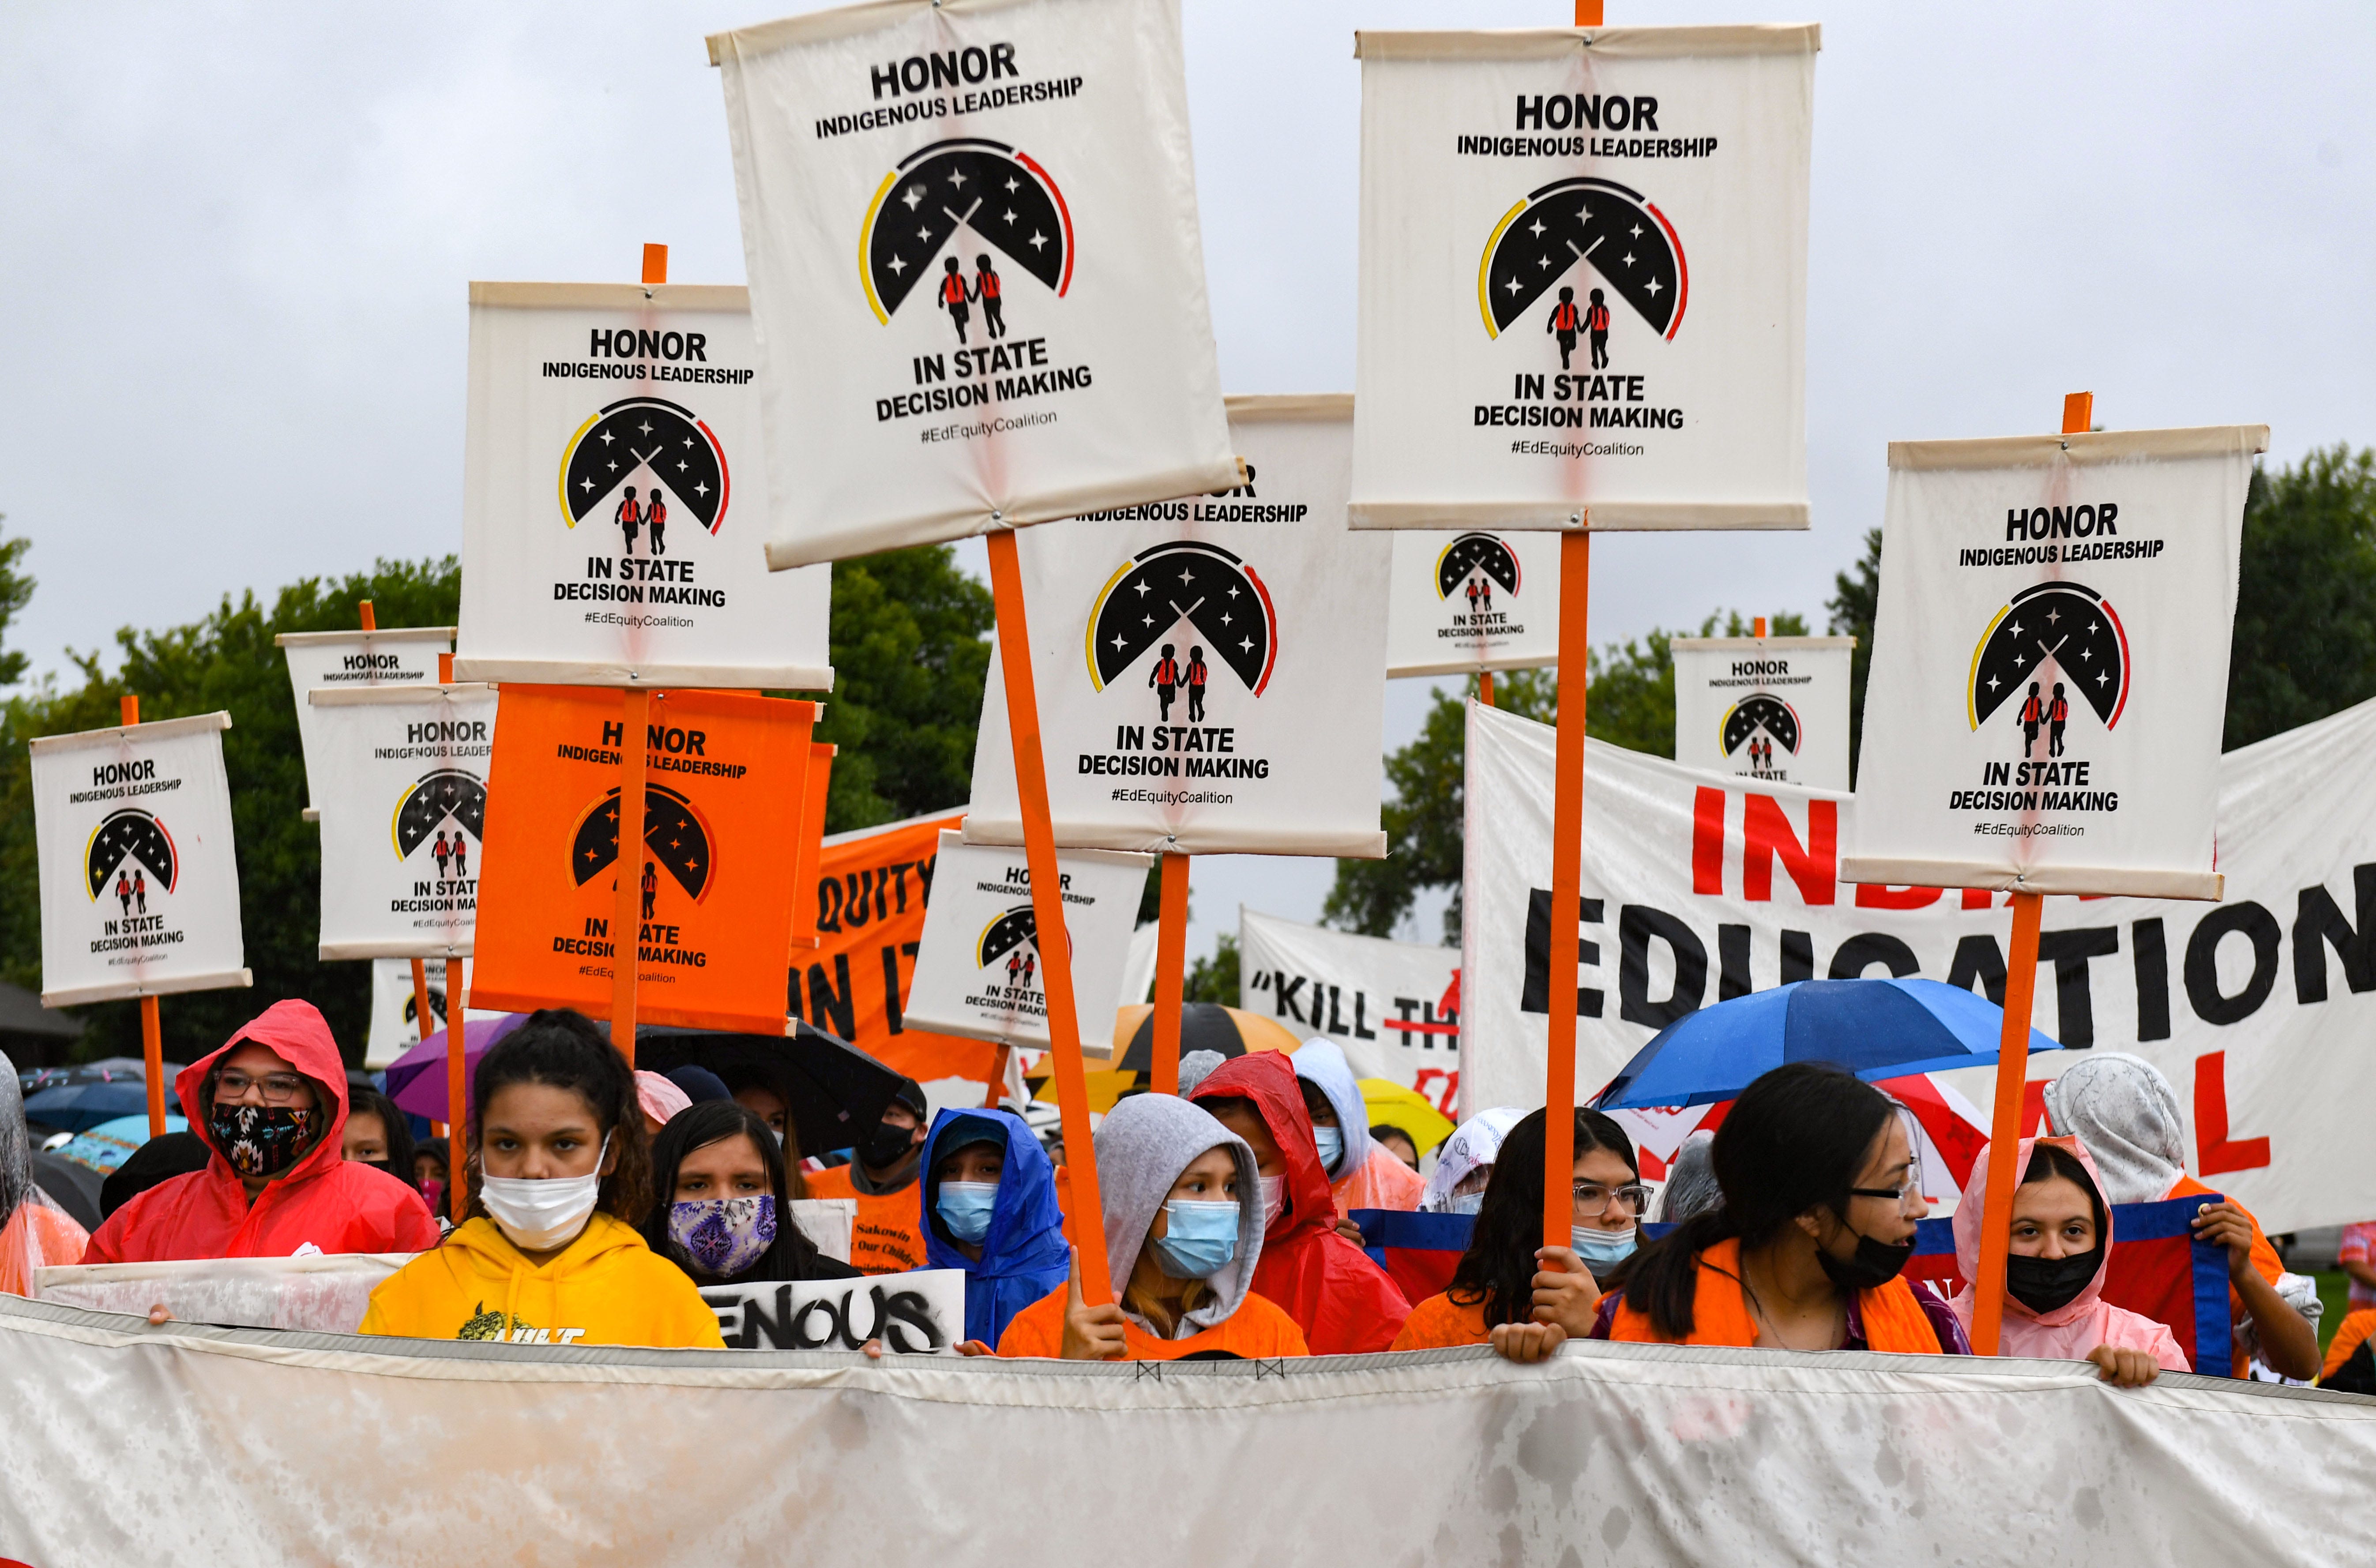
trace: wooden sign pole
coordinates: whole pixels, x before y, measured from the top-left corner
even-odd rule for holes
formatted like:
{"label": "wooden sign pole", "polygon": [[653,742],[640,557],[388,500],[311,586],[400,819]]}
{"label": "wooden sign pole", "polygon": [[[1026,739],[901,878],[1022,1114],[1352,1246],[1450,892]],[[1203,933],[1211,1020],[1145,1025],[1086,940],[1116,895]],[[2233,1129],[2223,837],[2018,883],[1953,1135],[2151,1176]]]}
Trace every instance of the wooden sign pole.
{"label": "wooden sign pole", "polygon": [[[161,1023],[158,997],[149,993],[139,998],[143,1046],[144,1074],[151,1139],[165,1133],[166,1103],[161,1041]],[[127,693],[120,697],[120,717],[123,726],[133,727],[139,725],[139,696]]]}
{"label": "wooden sign pole", "polygon": [[[2008,958],[1990,1138],[1991,1158],[1986,1185],[1970,1339],[1975,1353],[1992,1356],[1999,1352],[2013,1199],[2022,1175],[2015,1168],[2026,1078],[2026,1063],[2041,921],[2041,895],[2018,890],[2011,896],[2014,921]],[[2084,434],[2092,428],[2092,392],[2066,396],[2061,434]]]}
{"label": "wooden sign pole", "polygon": [[1154,1093],[1175,1096],[1179,1093],[1184,976],[1184,956],[1191,857],[1182,853],[1164,853],[1160,858],[1160,886],[1149,1086]]}
{"label": "wooden sign pole", "polygon": [[1001,529],[986,536],[1003,670],[1038,942],[1042,957],[1051,1055],[1071,1180],[1074,1233],[1079,1239],[1078,1271],[1084,1301],[1095,1306],[1112,1302],[1083,1058],[1049,799],[1016,541],[1013,529]]}
{"label": "wooden sign pole", "polygon": [[448,1004],[446,1067],[446,1080],[450,1132],[447,1149],[447,1214],[457,1226],[468,1212],[469,1180],[466,1152],[468,1134],[468,1096],[466,1069],[465,976],[462,959],[450,956],[445,960],[445,984]]}
{"label": "wooden sign pole", "polygon": [[1478,679],[1478,699],[1481,706],[1489,707],[1494,707],[1494,684],[1492,671],[1479,671]]}

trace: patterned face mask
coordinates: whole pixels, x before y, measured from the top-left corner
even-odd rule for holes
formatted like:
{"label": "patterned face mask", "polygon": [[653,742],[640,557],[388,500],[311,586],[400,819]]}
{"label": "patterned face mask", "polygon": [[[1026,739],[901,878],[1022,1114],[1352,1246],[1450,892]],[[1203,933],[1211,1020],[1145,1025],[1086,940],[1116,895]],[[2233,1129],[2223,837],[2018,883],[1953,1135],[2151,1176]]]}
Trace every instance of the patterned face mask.
{"label": "patterned face mask", "polygon": [[778,1234],[777,1205],[773,1194],[754,1197],[683,1201],[671,1204],[668,1232],[703,1272],[724,1279],[754,1265],[774,1242]]}
{"label": "patterned face mask", "polygon": [[208,1123],[216,1143],[242,1178],[271,1177],[284,1171],[301,1156],[310,1141],[315,1116],[314,1110],[277,1106],[216,1104],[212,1109]]}

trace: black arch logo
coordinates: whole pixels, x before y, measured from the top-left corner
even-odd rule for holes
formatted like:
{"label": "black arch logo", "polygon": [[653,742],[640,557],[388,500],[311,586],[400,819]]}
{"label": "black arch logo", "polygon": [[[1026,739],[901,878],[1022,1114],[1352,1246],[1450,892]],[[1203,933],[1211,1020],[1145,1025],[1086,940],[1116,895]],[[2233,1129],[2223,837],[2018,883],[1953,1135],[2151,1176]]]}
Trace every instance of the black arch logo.
{"label": "black arch logo", "polygon": [[[714,837],[698,810],[687,797],[667,787],[647,784],[644,832],[645,848],[696,904],[702,900],[714,879]],[[572,874],[580,887],[614,865],[618,857],[620,790],[613,787],[584,813],[572,837]]]}
{"label": "black arch logo", "polygon": [[1794,709],[1784,700],[1767,694],[1758,694],[1744,698],[1728,710],[1721,723],[1721,746],[1726,756],[1732,755],[1762,728],[1788,753],[1796,755],[1800,746],[1800,725]]}
{"label": "black arch logo", "polygon": [[1267,588],[1253,566],[1230,552],[1205,542],[1177,541],[1151,547],[1127,560],[1100,589],[1090,614],[1086,655],[1094,689],[1101,691],[1185,621],[1254,696],[1261,695],[1273,671],[1277,647],[1277,614]]}
{"label": "black arch logo", "polygon": [[401,796],[392,819],[392,839],[398,860],[407,860],[450,818],[473,837],[483,841],[487,788],[481,778],[463,769],[438,769],[423,776]]}
{"label": "black arch logo", "polygon": [[1440,600],[1453,596],[1473,575],[1481,575],[1513,596],[1518,592],[1522,576],[1518,560],[1508,544],[1491,533],[1468,532],[1456,536],[1439,555],[1436,570],[1436,586]]}
{"label": "black arch logo", "polygon": [[1025,904],[1012,907],[1001,912],[985,926],[977,942],[977,967],[986,968],[1015,952],[1027,946],[1037,953],[1036,917],[1032,906]]}
{"label": "black arch logo", "polygon": [[111,813],[97,826],[87,843],[86,859],[87,889],[93,901],[100,897],[109,880],[127,860],[134,861],[156,879],[165,892],[173,892],[178,878],[178,851],[162,821],[143,810],[125,808]]}
{"label": "black arch logo", "polygon": [[[877,320],[886,323],[921,284],[928,300],[944,274],[942,253],[967,232],[1062,297],[1068,290],[1075,251],[1068,207],[1051,174],[1029,156],[1005,144],[980,138],[954,138],[930,144],[898,164],[878,186],[863,221],[860,248],[863,286]],[[959,272],[974,263],[974,253],[960,246]]]}
{"label": "black arch logo", "polygon": [[[2085,701],[2109,730],[2117,726],[2128,695],[2131,660],[2124,625],[2109,602],[2094,590],[2075,582],[2041,583],[2016,595],[1995,615],[1975,647],[1967,689],[1967,721],[1975,732],[2005,704],[2026,696],[2031,683],[2041,683],[2043,695],[2056,680]],[[2049,663],[2057,673],[2041,673]]]}
{"label": "black arch logo", "polygon": [[627,484],[637,484],[641,500],[647,502],[656,485],[672,512],[687,513],[714,536],[723,525],[731,497],[731,475],[725,453],[715,434],[689,410],[662,398],[639,397],[607,405],[578,428],[564,449],[559,498],[570,528],[591,515],[607,521]]}
{"label": "black arch logo", "polygon": [[1660,337],[1671,340],[1680,329],[1688,300],[1688,268],[1680,237],[1657,207],[1635,190],[1605,180],[1573,177],[1540,186],[1513,207],[1497,224],[1481,256],[1479,285],[1480,308],[1489,337],[1498,338],[1547,295],[1579,264],[1586,266]]}

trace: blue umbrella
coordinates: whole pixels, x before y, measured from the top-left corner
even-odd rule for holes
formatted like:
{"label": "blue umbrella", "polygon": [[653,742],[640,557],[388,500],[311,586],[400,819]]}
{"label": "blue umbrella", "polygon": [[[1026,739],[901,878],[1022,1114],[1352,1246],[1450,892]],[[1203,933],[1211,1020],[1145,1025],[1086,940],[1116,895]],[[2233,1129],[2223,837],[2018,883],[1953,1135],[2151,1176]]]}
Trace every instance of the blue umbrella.
{"label": "blue umbrella", "polygon": [[27,1119],[64,1131],[79,1133],[119,1117],[146,1113],[148,1103],[147,1088],[139,1079],[73,1084],[42,1090],[24,1099],[23,1107]]}
{"label": "blue umbrella", "polygon": [[[1997,1063],[2002,1010],[1970,991],[1929,980],[1908,978],[1795,982],[1693,1012],[1665,1028],[1641,1050],[1591,1103],[1600,1110],[1686,1106],[1734,1099],[1758,1075],[1791,1062],[1817,1062],[1834,1064],[1870,1081]],[[2060,1044],[2033,1028],[2028,1049],[2033,1052],[2060,1050]]]}
{"label": "blue umbrella", "polygon": [[[151,1137],[145,1111],[142,1114],[108,1121],[83,1131],[55,1151],[62,1158],[106,1176]],[[187,1131],[186,1121],[177,1113],[166,1116],[165,1130],[169,1133]]]}

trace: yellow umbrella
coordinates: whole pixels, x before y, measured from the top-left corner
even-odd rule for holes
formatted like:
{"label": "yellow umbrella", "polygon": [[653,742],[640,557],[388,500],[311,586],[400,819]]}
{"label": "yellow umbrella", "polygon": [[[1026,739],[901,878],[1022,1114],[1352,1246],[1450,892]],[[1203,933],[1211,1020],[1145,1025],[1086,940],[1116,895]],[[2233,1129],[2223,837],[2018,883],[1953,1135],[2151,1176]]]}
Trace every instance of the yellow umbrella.
{"label": "yellow umbrella", "polygon": [[1408,1134],[1422,1157],[1452,1134],[1456,1124],[1440,1112],[1431,1101],[1414,1090],[1384,1078],[1372,1077],[1358,1080],[1372,1125],[1392,1125]]}

